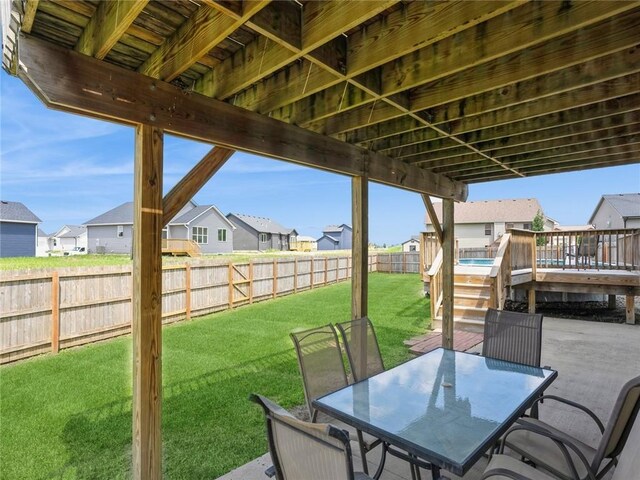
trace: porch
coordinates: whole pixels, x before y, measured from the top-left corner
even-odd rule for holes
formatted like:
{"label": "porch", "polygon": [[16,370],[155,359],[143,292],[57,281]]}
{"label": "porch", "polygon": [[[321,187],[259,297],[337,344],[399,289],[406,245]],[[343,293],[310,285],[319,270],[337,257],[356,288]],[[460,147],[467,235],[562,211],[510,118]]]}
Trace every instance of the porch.
{"label": "porch", "polygon": [[[615,402],[617,393],[623,384],[640,371],[640,360],[637,347],[640,343],[640,327],[622,324],[618,325],[588,321],[547,317],[543,322],[542,365],[550,366],[559,372],[559,376],[546,393],[576,400],[593,410],[600,419],[606,422]],[[564,406],[548,404],[541,407],[541,417],[553,425],[574,435],[589,444],[596,445],[599,439],[598,430],[582,417]],[[219,478],[218,480],[267,480],[264,470],[271,465],[268,453]],[[640,460],[632,446],[640,444],[640,422],[636,423],[628,442],[628,448],[621,458],[618,468],[628,468],[630,472],[640,472]],[[392,457],[388,457],[385,470],[381,478],[385,480],[410,480],[411,476],[407,464]],[[482,458],[463,478],[467,480],[480,480],[487,461]],[[358,449],[353,449],[355,469],[360,470],[361,461]],[[370,471],[375,471],[377,458],[371,453]],[[447,472],[442,472],[453,480],[461,478]],[[481,343],[470,350],[480,352]],[[422,471],[423,478],[430,478],[429,472]],[[615,355],[611,354],[611,345],[615,345]]]}

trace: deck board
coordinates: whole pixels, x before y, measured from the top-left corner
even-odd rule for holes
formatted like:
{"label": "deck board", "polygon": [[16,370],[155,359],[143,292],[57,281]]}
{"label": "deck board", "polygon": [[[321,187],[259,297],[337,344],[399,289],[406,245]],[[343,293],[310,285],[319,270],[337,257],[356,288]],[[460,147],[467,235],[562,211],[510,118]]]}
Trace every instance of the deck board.
{"label": "deck board", "polygon": [[[431,333],[405,341],[405,345],[410,347],[410,353],[416,355],[421,355],[442,346],[442,332],[433,332]],[[457,330],[454,333],[454,342],[453,349],[459,351],[464,351],[469,350],[483,341],[483,334],[472,332]]]}

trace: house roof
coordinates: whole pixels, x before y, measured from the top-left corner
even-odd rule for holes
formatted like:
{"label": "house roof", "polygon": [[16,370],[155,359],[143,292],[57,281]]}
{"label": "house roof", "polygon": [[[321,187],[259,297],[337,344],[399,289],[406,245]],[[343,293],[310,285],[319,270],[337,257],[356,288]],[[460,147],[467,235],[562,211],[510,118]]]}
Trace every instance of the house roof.
{"label": "house roof", "polygon": [[418,242],[419,244],[419,238],[416,236],[412,236],[411,238],[403,242],[402,241],[402,245],[406,244],[407,243],[414,242]]}
{"label": "house roof", "polygon": [[0,221],[23,223],[39,223],[43,221],[39,218],[21,202],[3,201],[0,201]]}
{"label": "house roof", "polygon": [[[84,223],[85,226],[98,225],[133,225],[133,202],[126,202]],[[181,216],[182,217],[194,210],[203,207],[210,208],[214,205],[202,206],[197,206],[194,201],[190,201],[195,207]],[[175,216],[168,224],[181,223],[186,223],[184,222],[176,222],[177,218]],[[216,209],[223,218],[225,216]]]}
{"label": "house roof", "polygon": [[327,234],[325,234],[321,236],[317,241],[318,242],[324,238],[326,237],[327,238],[333,242],[337,244],[338,242],[339,244],[339,240],[334,237],[331,236]]}
{"label": "house roof", "polygon": [[[539,210],[545,215],[540,204],[536,198],[529,198],[527,199],[507,199],[456,203],[454,209],[454,220],[455,224],[470,223],[520,222],[527,223],[532,221]],[[442,222],[442,202],[438,202],[433,204],[438,220]],[[426,215],[426,224],[432,223],[428,215]]]}
{"label": "house roof", "polygon": [[265,233],[286,234],[288,235],[295,231],[295,229],[287,228],[269,218],[240,214],[228,214],[231,215],[240,220],[258,232]]}
{"label": "house roof", "polygon": [[60,238],[76,238],[86,233],[86,226],[80,225],[65,225],[58,231],[62,231],[65,227],[69,230],[67,232],[58,235],[57,232],[53,236]]}
{"label": "house roof", "polygon": [[316,242],[316,240],[314,237],[308,236],[303,236],[299,235],[297,238],[298,241],[303,242]]}
{"label": "house roof", "polygon": [[618,212],[623,219],[640,217],[640,193],[628,193],[626,194],[606,194],[602,196],[590,218],[589,223],[593,222],[594,218],[602,203],[606,201],[610,204],[612,208]]}
{"label": "house roof", "polygon": [[236,228],[222,212],[213,205],[200,205],[186,212],[180,216],[173,219],[169,224],[180,224],[187,225],[207,212],[212,210],[220,216],[232,229]]}
{"label": "house roof", "polygon": [[346,227],[347,228],[351,230],[352,228],[350,225],[346,224],[343,224],[339,225],[330,225],[326,226],[323,230],[323,232],[335,233],[339,233],[343,231]]}
{"label": "house roof", "polygon": [[553,229],[555,231],[576,231],[593,230],[594,226],[589,224],[587,225],[555,225]]}
{"label": "house roof", "polygon": [[37,236],[40,237],[48,237],[49,235],[44,232],[41,228],[38,228],[37,231]]}

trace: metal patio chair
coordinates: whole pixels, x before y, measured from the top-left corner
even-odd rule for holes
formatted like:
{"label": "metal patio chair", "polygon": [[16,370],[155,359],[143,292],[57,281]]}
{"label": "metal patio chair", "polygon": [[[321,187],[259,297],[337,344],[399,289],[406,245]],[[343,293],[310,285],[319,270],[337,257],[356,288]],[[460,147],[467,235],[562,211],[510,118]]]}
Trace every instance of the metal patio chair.
{"label": "metal patio chair", "polygon": [[[312,422],[316,422],[318,415],[318,411],[314,409],[312,403],[315,399],[335,391],[348,385],[348,380],[336,329],[330,324],[324,326],[292,333],[290,335],[295,347],[306,399],[307,405]],[[363,433],[336,420],[332,422],[349,431],[357,437],[363,462],[363,471],[368,474],[368,467],[366,461],[366,453],[382,443],[379,439]]]}
{"label": "metal patio chair", "polygon": [[557,479],[513,457],[502,454],[497,454],[492,457],[482,476],[481,480],[557,480]]}
{"label": "metal patio chair", "polygon": [[[361,381],[385,370],[377,339],[374,328],[371,321],[366,317],[347,322],[336,324],[343,340],[353,378],[355,382]],[[354,342],[354,331],[364,329],[366,341],[366,371],[364,376],[358,375],[358,366],[362,360],[360,350]]]}
{"label": "metal patio chair", "polygon": [[540,420],[531,418],[521,418],[505,435],[501,443],[501,452],[506,447],[532,462],[540,469],[543,469],[561,480],[598,480],[604,477],[611,468],[616,465],[618,457],[621,453],[640,409],[640,375],[627,382],[622,388],[615,404],[606,428],[594,413],[584,406],[557,396],[543,396],[535,401],[539,403],[542,399],[557,401],[578,409],[587,414],[596,424],[602,435],[599,445],[594,448]]}
{"label": "metal patio chair", "polygon": [[542,324],[543,316],[539,314],[531,314],[493,309],[489,308],[485,314],[484,335],[482,355],[488,357],[536,367],[540,367],[542,339]]}
{"label": "metal patio chair", "polygon": [[253,394],[249,398],[263,408],[266,419],[269,449],[274,466],[274,472],[277,480],[324,480],[328,479],[339,480],[372,480],[369,476],[360,472],[354,472],[352,455],[348,433],[330,424],[312,423],[299,420],[277,404],[262,396]]}

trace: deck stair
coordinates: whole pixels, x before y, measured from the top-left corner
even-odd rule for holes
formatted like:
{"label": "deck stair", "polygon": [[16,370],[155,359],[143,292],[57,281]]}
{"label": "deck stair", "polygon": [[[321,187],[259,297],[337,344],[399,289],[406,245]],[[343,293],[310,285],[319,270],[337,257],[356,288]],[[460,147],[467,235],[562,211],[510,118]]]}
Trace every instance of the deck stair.
{"label": "deck stair", "polygon": [[[484,318],[486,311],[491,305],[491,283],[488,269],[481,268],[482,272],[476,274],[468,273],[454,273],[454,329],[483,332]],[[441,329],[442,321],[442,305],[440,305],[433,320],[432,325],[436,330]]]}
{"label": "deck stair", "polygon": [[175,256],[183,256],[196,257],[201,255],[201,250],[199,245],[194,240],[178,239],[162,239],[162,254],[169,254]]}

